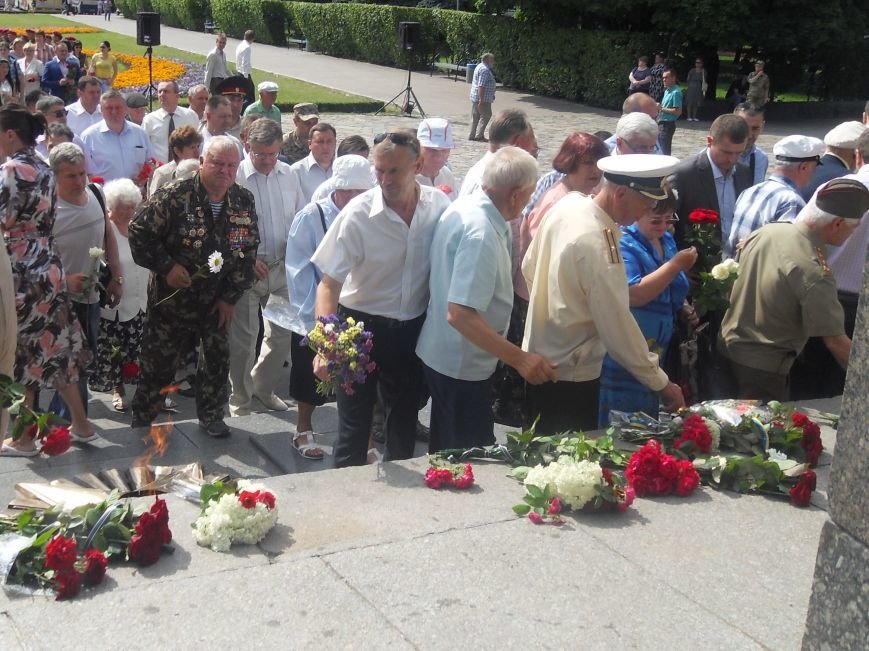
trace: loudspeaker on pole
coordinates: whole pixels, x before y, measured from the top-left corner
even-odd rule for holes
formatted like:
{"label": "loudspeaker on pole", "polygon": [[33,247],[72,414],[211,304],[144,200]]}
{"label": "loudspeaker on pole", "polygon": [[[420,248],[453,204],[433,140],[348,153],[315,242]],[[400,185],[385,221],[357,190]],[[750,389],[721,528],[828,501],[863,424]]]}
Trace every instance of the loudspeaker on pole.
{"label": "loudspeaker on pole", "polygon": [[408,22],[404,21],[399,23],[399,46],[402,50],[411,51],[415,50],[420,44],[422,27],[420,22]]}
{"label": "loudspeaker on pole", "polygon": [[137,45],[150,47],[151,46],[160,45],[160,14],[157,12],[137,12]]}

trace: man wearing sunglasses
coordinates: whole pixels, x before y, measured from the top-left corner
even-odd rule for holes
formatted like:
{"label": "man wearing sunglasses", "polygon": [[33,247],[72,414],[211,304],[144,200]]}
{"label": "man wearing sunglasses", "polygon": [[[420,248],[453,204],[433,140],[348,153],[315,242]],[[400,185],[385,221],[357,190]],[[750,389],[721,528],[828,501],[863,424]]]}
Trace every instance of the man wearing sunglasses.
{"label": "man wearing sunglasses", "polygon": [[[362,384],[354,384],[352,396],[339,387],[337,391],[339,431],[334,453],[336,467],[364,465],[366,461],[373,408],[379,393],[385,414],[386,460],[406,459],[414,454],[418,406],[423,386],[422,368],[415,350],[429,300],[430,251],[435,225],[449,203],[448,197],[436,189],[420,185],[415,178],[420,169],[420,143],[411,131],[388,133],[375,147],[373,156],[375,173],[379,185],[351,201],[329,229],[311,260],[323,273],[317,292],[315,311],[317,318],[334,314],[343,319],[350,317],[365,323],[365,329],[373,333],[372,359],[377,366]],[[322,379],[328,377],[325,362],[318,357],[314,362],[314,373]]]}
{"label": "man wearing sunglasses", "polygon": [[[61,124],[67,126],[67,112],[62,99],[54,96],[48,95],[39,100],[36,105],[36,112],[42,114],[45,118],[47,125],[56,124]],[[48,153],[46,142],[46,135],[43,134],[37,137],[35,150],[39,154],[47,161]],[[83,148],[83,144],[77,133],[72,140],[73,143]]]}

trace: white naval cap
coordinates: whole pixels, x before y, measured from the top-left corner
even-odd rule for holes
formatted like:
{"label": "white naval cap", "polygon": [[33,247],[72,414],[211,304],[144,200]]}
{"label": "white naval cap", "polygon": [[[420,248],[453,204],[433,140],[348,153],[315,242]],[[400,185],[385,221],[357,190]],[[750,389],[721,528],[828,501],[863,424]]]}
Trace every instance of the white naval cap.
{"label": "white naval cap", "polygon": [[452,128],[448,120],[441,118],[427,118],[422,121],[419,126],[417,132],[417,137],[422,147],[437,149],[453,149],[454,147]]}
{"label": "white naval cap", "polygon": [[773,148],[773,153],[777,161],[784,162],[808,162],[814,160],[820,164],[820,157],[824,152],[825,149],[824,142],[817,138],[799,135],[790,135],[776,142]]}
{"label": "white naval cap", "polygon": [[827,133],[824,138],[824,142],[826,146],[848,149],[853,149],[857,147],[857,140],[866,128],[863,123],[856,121],[847,121],[836,126]]}
{"label": "white naval cap", "polygon": [[650,198],[662,200],[668,196],[664,185],[667,178],[675,169],[680,160],[676,157],[651,154],[628,154],[624,155],[606,157],[597,161],[598,168],[603,172],[604,178],[613,183],[626,186]]}

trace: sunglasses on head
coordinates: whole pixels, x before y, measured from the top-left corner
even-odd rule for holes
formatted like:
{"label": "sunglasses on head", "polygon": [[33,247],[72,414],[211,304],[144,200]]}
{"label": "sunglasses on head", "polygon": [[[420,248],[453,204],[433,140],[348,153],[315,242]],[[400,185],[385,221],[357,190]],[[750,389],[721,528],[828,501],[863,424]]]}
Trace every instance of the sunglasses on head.
{"label": "sunglasses on head", "polygon": [[396,145],[405,146],[411,143],[416,138],[410,134],[398,132],[386,132],[375,135],[373,142],[375,146],[386,140],[388,140]]}

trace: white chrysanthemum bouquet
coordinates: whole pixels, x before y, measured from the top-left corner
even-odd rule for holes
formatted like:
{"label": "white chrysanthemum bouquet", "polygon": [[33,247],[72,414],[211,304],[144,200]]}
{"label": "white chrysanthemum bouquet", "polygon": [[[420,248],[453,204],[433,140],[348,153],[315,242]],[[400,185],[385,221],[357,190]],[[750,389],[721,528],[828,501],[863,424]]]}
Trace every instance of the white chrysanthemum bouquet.
{"label": "white chrysanthemum bouquet", "polygon": [[228,552],[232,544],[255,544],[262,540],[274,526],[278,517],[275,495],[264,487],[246,480],[234,482],[207,484],[201,490],[202,509],[200,517],[192,524],[194,538],[199,545],[211,547],[213,551]]}

